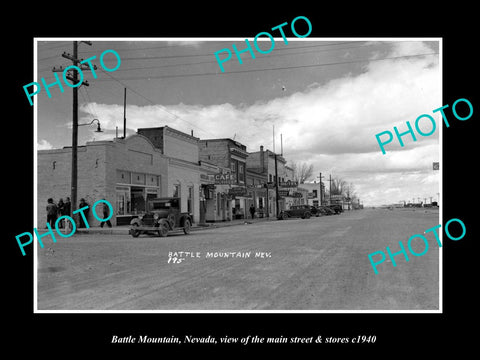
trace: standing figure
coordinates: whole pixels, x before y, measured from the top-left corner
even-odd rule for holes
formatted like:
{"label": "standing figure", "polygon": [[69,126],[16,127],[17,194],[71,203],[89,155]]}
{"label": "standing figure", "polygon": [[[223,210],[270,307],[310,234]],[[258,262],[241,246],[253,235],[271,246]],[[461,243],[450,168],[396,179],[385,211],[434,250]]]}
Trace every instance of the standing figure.
{"label": "standing figure", "polygon": [[[71,204],[70,197],[66,197],[66,199],[64,205],[64,214],[69,216],[73,218],[72,214],[71,213]],[[69,221],[68,223],[65,218],[65,227],[68,231],[69,230],[71,226]]]}
{"label": "standing figure", "polygon": [[[104,219],[108,218],[110,214],[110,210],[107,204],[104,201],[103,206],[103,219]],[[113,227],[112,226],[112,225],[110,221],[111,220],[107,220],[106,222],[109,228]],[[100,226],[101,226],[102,229],[106,221],[103,221]],[[103,200],[105,200],[104,198]]]}
{"label": "standing figure", "polygon": [[256,209],[255,211],[255,208],[253,204],[251,204],[249,210],[251,214],[251,218],[254,219],[255,213]]}
{"label": "standing figure", "polygon": [[49,227],[54,228],[56,219],[57,219],[57,207],[53,201],[52,197],[47,200],[46,212],[47,210],[47,223],[51,226]]}
{"label": "standing figure", "polygon": [[[88,223],[89,208],[84,198],[81,198],[80,201],[78,209],[80,209],[87,206],[87,209],[83,210],[84,215],[87,222]],[[82,215],[80,215],[79,222],[79,227],[82,228],[86,228],[87,226],[84,219]]]}
{"label": "standing figure", "polygon": [[[65,205],[62,198],[60,198],[58,202],[57,207],[59,217],[66,215],[65,212]],[[63,228],[64,226],[64,219],[61,219],[63,220],[59,222],[59,228]]]}

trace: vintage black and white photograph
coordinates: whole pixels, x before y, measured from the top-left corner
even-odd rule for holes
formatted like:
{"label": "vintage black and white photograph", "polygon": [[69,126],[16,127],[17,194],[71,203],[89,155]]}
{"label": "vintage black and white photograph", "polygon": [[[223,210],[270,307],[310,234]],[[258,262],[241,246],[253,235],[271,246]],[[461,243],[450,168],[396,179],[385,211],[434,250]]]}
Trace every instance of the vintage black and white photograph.
{"label": "vintage black and white photograph", "polygon": [[[25,106],[32,106],[35,114],[35,238],[20,250],[34,253],[34,312],[366,312],[442,312],[442,241],[462,236],[462,222],[450,222],[447,235],[442,225],[442,133],[447,122],[451,125],[470,116],[472,104],[465,98],[445,105],[442,95],[442,39],[433,37],[351,38],[321,38],[308,36],[309,22],[300,16],[293,27],[285,26],[282,33],[269,27],[242,38],[35,38],[36,78],[25,88]],[[27,235],[19,242],[28,243]]]}

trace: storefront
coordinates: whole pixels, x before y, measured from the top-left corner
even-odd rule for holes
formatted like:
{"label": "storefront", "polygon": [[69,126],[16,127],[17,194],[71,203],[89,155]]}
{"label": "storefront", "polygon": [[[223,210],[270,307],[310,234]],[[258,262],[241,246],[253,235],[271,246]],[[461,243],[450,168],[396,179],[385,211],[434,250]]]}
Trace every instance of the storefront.
{"label": "storefront", "polygon": [[[88,142],[83,146],[78,146],[78,180],[77,195],[78,199],[83,198],[91,205],[100,199],[105,199],[111,204],[114,210],[114,215],[111,220],[112,224],[117,225],[129,224],[130,220],[138,214],[144,211],[148,200],[156,197],[167,196],[168,160],[145,136],[135,134],[126,138],[117,138],[110,141],[102,141]],[[54,202],[70,196],[71,182],[71,146],[60,149],[38,151],[37,193],[38,201],[37,216],[39,225],[46,222],[46,216],[44,202],[49,198],[53,198]],[[90,211],[87,220],[93,227],[100,224]]]}
{"label": "storefront", "polygon": [[253,198],[252,194],[248,192],[246,187],[242,186],[236,186],[229,189],[228,194],[232,201],[232,219],[245,219],[249,217],[248,209],[250,204],[252,203]]}
{"label": "storefront", "polygon": [[133,215],[137,215],[146,211],[146,204],[148,200],[159,197],[161,193],[161,176],[152,174],[132,172],[124,170],[117,170],[117,182],[115,187],[116,193],[116,208],[117,224],[129,223]]}

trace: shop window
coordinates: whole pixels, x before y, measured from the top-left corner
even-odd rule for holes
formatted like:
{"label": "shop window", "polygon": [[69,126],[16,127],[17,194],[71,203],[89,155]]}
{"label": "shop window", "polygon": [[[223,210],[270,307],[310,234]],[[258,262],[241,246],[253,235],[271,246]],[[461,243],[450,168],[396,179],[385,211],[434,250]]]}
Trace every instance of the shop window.
{"label": "shop window", "polygon": [[116,214],[119,215],[126,215],[130,214],[130,204],[131,206],[130,197],[130,189],[127,187],[117,187],[116,190]]}
{"label": "shop window", "polygon": [[193,187],[189,186],[188,189],[187,207],[187,212],[192,213],[193,211]]}
{"label": "shop window", "polygon": [[245,182],[245,173],[244,168],[245,170],[244,164],[240,163],[238,163],[238,178],[240,182]]}
{"label": "shop window", "polygon": [[173,195],[171,196],[176,197],[180,197],[180,184],[174,184],[173,189]]}

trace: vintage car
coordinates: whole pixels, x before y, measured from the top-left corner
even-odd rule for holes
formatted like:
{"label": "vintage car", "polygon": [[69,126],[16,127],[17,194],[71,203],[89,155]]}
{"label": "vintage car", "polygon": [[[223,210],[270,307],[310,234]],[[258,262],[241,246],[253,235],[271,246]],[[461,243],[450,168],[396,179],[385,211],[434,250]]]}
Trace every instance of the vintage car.
{"label": "vintage car", "polygon": [[335,211],[335,214],[339,214],[344,211],[343,210],[342,206],[339,204],[332,204],[327,206],[329,207],[329,208]]}
{"label": "vintage car", "polygon": [[317,216],[317,210],[315,207],[308,205],[293,205],[287,210],[282,210],[278,216],[278,219],[287,219],[291,217],[299,217],[308,219],[309,218],[313,215],[313,216]]}
{"label": "vintage car", "polygon": [[130,234],[134,237],[138,237],[141,233],[156,234],[162,237],[166,237],[169,231],[182,228],[185,234],[189,234],[191,229],[192,221],[192,216],[188,213],[184,213],[180,212],[180,198],[176,197],[166,197],[148,200],[146,204],[146,212],[131,220]]}
{"label": "vintage car", "polygon": [[335,211],[329,207],[324,205],[322,205],[317,207],[318,211],[323,215],[334,215],[335,213]]}

